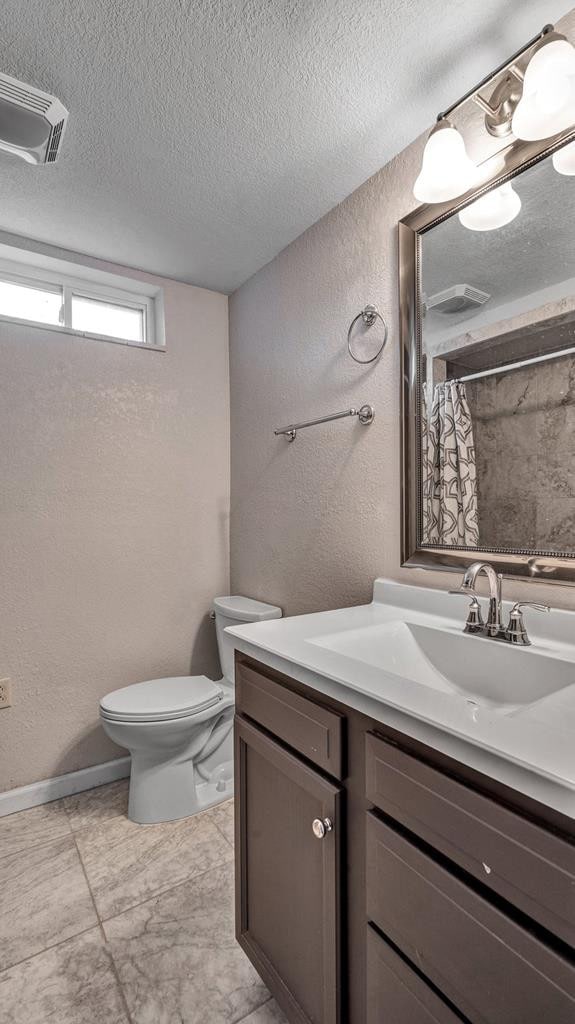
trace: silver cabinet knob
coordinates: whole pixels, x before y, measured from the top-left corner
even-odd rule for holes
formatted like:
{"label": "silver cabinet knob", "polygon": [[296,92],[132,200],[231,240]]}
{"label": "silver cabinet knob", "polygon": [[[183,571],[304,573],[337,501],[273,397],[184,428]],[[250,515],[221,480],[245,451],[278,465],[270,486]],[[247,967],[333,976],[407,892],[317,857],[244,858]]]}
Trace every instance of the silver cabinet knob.
{"label": "silver cabinet knob", "polygon": [[312,823],[312,830],[315,837],[319,839],[323,839],[327,833],[331,832],[333,828],[333,822],[327,817],[323,819],[315,818]]}

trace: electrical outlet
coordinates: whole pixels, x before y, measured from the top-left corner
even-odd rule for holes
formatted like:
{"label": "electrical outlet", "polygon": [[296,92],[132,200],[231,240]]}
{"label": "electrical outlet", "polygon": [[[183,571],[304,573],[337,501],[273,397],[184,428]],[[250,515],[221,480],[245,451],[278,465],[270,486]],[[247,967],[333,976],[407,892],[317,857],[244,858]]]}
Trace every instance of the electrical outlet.
{"label": "electrical outlet", "polygon": [[12,706],[11,705],[11,686],[10,679],[6,678],[0,680],[0,709]]}

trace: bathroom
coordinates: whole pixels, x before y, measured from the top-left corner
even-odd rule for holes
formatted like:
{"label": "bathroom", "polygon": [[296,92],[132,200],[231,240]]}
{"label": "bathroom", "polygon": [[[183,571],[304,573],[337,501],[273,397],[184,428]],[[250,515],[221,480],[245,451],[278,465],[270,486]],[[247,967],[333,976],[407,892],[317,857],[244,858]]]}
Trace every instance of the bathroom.
{"label": "bathroom", "polygon": [[[412,5],[343,0],[239,0],[151,5],[140,0],[5,0],[0,13],[0,573],[0,1022],[8,1024],[445,1024],[566,1024],[575,1018],[575,614],[573,448],[573,192],[575,185],[575,12],[559,0]],[[472,422],[466,476],[444,488],[444,423]],[[544,110],[538,121],[532,110],[538,81]]]}

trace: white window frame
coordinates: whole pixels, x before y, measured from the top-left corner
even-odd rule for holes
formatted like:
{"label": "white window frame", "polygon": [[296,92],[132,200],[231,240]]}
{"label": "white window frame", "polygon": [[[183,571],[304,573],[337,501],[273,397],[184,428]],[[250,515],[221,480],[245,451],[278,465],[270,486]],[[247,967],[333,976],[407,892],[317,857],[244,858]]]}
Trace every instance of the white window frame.
{"label": "white window frame", "polygon": [[[0,321],[84,338],[104,341],[157,351],[165,351],[163,296],[162,289],[134,279],[97,270],[91,267],[84,267],[61,260],[44,257],[41,265],[32,260],[34,255],[24,250],[18,250],[18,260],[7,259],[0,255],[0,280],[33,288],[62,291],[62,322],[57,324],[0,314]],[[72,327],[72,296],[102,301],[141,311],[143,315],[144,341],[136,341],[104,334],[79,330]],[[77,265],[80,273],[70,273],[71,268],[75,272]],[[8,248],[0,245],[0,251]]]}

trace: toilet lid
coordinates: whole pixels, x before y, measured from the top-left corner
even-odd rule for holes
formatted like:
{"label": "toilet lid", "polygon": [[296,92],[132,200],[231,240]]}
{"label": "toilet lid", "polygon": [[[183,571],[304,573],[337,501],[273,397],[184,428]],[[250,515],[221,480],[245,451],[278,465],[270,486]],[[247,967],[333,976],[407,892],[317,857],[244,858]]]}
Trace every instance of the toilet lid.
{"label": "toilet lid", "polygon": [[127,686],[109,693],[100,702],[100,708],[103,716],[118,721],[158,721],[174,719],[201,712],[221,701],[223,696],[223,689],[205,676],[184,676],[152,680]]}

